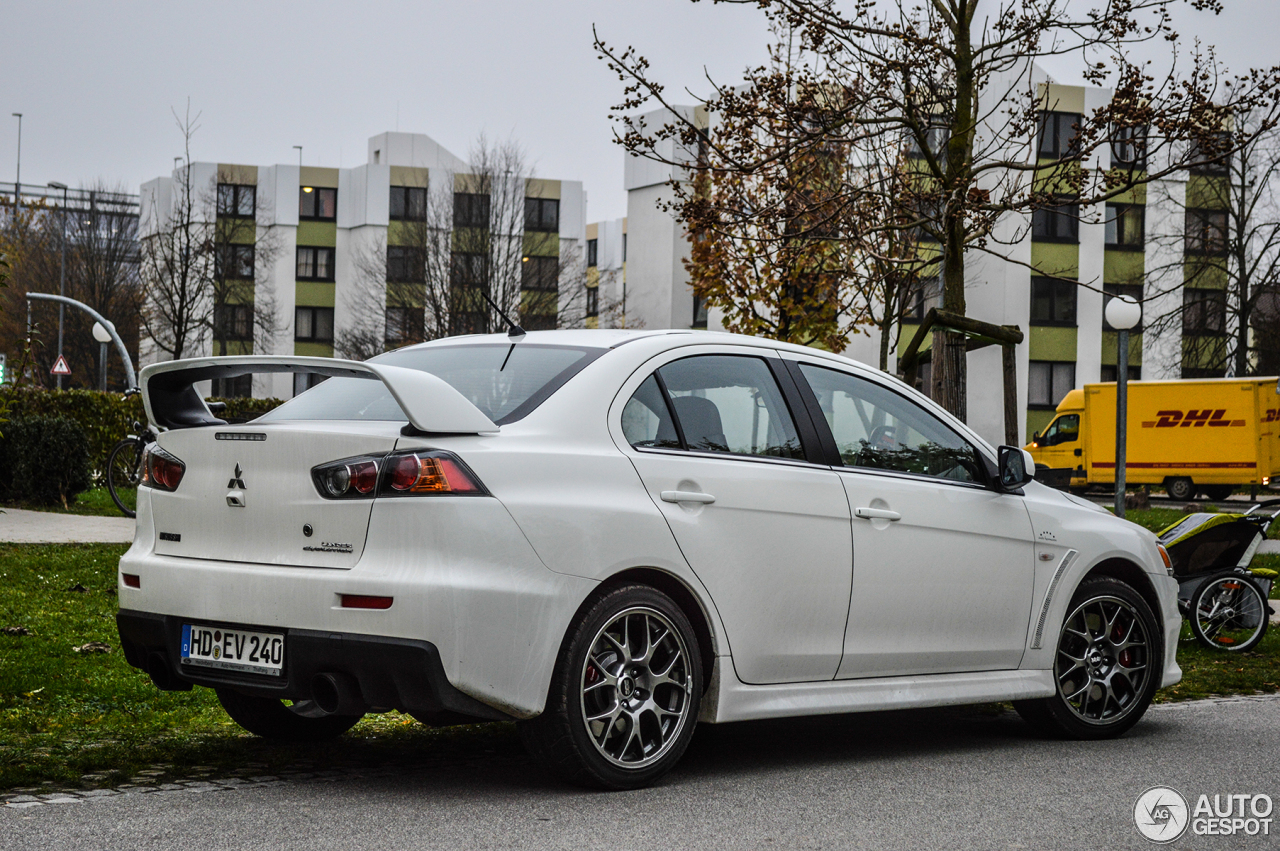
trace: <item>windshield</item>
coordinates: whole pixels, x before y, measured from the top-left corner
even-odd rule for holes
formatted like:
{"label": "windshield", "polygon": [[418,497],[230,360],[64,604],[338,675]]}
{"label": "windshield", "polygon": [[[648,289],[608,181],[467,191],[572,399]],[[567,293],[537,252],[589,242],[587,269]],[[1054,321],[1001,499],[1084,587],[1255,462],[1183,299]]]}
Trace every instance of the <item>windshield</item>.
{"label": "windshield", "polygon": [[[482,344],[405,349],[378,356],[370,362],[422,370],[443,379],[498,425],[513,422],[528,414],[568,380],[605,350],[593,348],[519,344]],[[383,383],[377,380],[337,377],[325,380],[260,418],[259,422],[293,420],[375,420],[398,421],[408,420]]]}

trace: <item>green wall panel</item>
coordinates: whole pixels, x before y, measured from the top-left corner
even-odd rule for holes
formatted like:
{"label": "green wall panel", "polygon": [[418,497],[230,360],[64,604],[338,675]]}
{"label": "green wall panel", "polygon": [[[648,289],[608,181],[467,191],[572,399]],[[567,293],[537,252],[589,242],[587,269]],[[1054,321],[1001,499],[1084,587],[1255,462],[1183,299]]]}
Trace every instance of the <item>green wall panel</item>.
{"label": "green wall panel", "polygon": [[1066,327],[1031,326],[1028,344],[1028,357],[1032,360],[1063,361],[1075,361],[1077,349],[1077,328]]}

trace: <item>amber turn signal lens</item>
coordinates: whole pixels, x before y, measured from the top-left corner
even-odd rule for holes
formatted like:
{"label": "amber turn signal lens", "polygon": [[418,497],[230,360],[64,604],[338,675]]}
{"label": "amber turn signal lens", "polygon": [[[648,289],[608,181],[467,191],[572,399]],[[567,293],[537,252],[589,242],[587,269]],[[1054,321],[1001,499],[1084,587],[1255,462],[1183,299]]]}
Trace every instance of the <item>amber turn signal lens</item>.
{"label": "amber turn signal lens", "polygon": [[1173,575],[1173,567],[1170,556],[1166,548],[1161,544],[1157,544],[1158,549],[1167,571],[1171,575]]}
{"label": "amber turn signal lens", "polygon": [[476,493],[480,491],[479,485],[469,473],[451,457],[445,456],[408,454],[393,460],[390,483],[393,490],[409,493]]}

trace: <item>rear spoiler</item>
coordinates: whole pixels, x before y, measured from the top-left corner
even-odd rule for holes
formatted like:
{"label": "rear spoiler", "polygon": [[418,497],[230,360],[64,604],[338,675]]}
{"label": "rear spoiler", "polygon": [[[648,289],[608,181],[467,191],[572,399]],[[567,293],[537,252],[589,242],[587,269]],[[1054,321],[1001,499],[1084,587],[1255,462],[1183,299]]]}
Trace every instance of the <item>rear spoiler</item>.
{"label": "rear spoiler", "polygon": [[215,416],[193,386],[196,382],[219,378],[224,379],[259,373],[309,373],[337,377],[379,380],[384,383],[412,426],[420,432],[466,434],[497,433],[500,428],[473,404],[448,383],[433,374],[409,368],[332,358],[257,355],[199,358],[151,364],[140,372],[140,387],[148,420],[160,430],[222,425],[226,422]]}

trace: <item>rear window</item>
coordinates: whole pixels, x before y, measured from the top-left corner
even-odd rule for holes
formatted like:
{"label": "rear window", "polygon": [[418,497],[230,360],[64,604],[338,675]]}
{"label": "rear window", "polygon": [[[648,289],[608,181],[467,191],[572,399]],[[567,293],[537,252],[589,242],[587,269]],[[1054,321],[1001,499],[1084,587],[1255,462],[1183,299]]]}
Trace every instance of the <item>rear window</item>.
{"label": "rear window", "polygon": [[[374,358],[370,362],[422,370],[443,379],[498,425],[518,420],[532,411],[570,378],[606,350],[594,348],[519,344],[494,344],[432,347],[394,351]],[[375,380],[335,377],[323,381],[260,418],[258,422],[296,420],[370,420],[403,421],[408,419],[382,382]]]}

